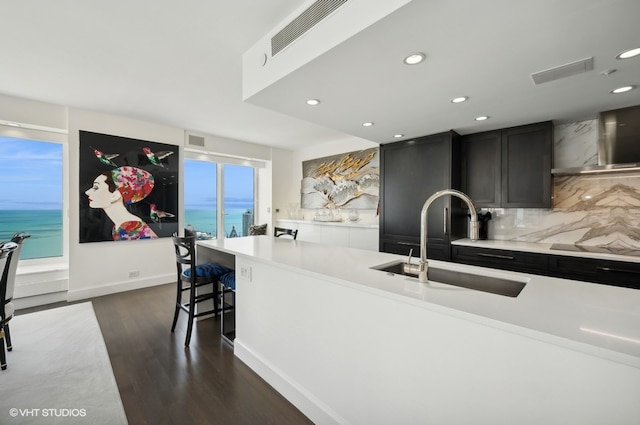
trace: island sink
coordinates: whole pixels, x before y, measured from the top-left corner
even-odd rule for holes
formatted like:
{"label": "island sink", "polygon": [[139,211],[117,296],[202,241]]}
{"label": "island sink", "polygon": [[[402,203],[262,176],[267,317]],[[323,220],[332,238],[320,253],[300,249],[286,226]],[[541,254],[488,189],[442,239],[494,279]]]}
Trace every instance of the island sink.
{"label": "island sink", "polygon": [[[512,297],[517,297],[525,286],[527,282],[462,272],[433,267],[429,267],[429,282],[434,282],[447,284],[490,293]],[[393,274],[403,275],[418,279],[415,275],[409,274],[404,272],[404,261],[400,261],[392,263],[388,263],[370,268]]]}

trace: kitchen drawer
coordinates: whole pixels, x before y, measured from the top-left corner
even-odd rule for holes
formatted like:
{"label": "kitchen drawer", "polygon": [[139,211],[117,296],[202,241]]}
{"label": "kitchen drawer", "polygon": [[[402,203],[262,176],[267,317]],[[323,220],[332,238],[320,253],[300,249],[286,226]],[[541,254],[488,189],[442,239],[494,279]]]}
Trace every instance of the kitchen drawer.
{"label": "kitchen drawer", "polygon": [[[412,254],[412,258],[420,258],[420,246],[419,242],[393,240],[385,239],[380,239],[380,252],[386,252],[394,254],[404,255],[408,256],[411,249],[413,249]],[[430,259],[444,261],[451,261],[451,248],[449,244],[445,243],[429,243],[427,247],[428,254],[427,258]]]}
{"label": "kitchen drawer", "polygon": [[498,269],[524,272],[534,274],[547,275],[549,267],[549,257],[546,255],[526,252],[478,248],[454,245],[452,248],[452,261],[454,262]]}
{"label": "kitchen drawer", "polygon": [[379,242],[379,248],[380,252],[385,252],[395,254],[404,255],[408,255],[411,249],[413,249],[413,256],[419,256],[420,248],[420,244],[417,242],[400,241],[396,240],[380,239]]}
{"label": "kitchen drawer", "polygon": [[555,255],[550,258],[550,275],[557,277],[586,281],[610,285],[640,289],[640,263],[635,263],[618,261],[602,260],[590,258],[582,258],[566,256],[559,256]]}

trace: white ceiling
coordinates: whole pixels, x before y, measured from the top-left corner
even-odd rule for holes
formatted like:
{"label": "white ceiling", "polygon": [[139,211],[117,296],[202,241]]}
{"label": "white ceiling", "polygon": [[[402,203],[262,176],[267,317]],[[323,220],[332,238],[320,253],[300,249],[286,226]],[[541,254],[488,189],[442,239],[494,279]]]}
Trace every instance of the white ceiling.
{"label": "white ceiling", "polygon": [[[614,59],[617,52],[640,45],[640,0],[544,0],[528,1],[500,0],[416,0],[252,97],[251,103],[242,101],[242,56],[253,44],[306,2],[302,0],[211,0],[151,1],[99,0],[19,1],[0,0],[0,93],[151,121],[214,135],[292,149],[345,138],[345,133],[382,143],[390,141],[396,132],[411,137],[452,129],[462,134],[552,119],[558,122],[594,118],[597,111],[640,104],[640,89],[621,95],[609,95],[610,89],[627,84],[640,85],[640,57],[623,61]],[[594,71],[535,86],[529,74],[589,57],[594,56]],[[428,56],[426,62],[413,68],[400,63],[404,55],[420,50]],[[301,97],[311,86],[323,104],[310,109]],[[461,94],[471,97],[467,103],[453,105],[448,100]],[[492,117],[479,124],[472,118],[482,114]],[[363,121],[375,121],[374,127],[362,128]],[[605,77],[600,72],[612,69],[618,70]]]}

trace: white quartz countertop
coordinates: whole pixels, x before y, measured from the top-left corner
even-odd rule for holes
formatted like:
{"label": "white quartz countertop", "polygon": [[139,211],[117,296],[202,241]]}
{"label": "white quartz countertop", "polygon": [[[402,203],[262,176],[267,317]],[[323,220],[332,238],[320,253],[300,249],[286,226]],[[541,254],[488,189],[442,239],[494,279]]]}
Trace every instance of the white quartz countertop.
{"label": "white quartz countertop", "polygon": [[638,256],[613,254],[609,253],[580,251],[580,250],[573,251],[556,249],[551,248],[553,244],[547,243],[526,242],[502,240],[484,240],[472,241],[467,238],[452,241],[452,245],[467,246],[482,248],[496,249],[547,254],[569,256],[584,258],[593,258],[609,260],[631,262],[640,263],[640,257]]}
{"label": "white quartz countertop", "polygon": [[526,274],[431,260],[428,266],[524,281],[526,285],[519,296],[515,298],[452,286],[436,282],[421,283],[415,278],[381,272],[370,267],[407,259],[396,255],[266,236],[251,236],[198,242],[198,249],[208,248],[267,263],[319,277],[331,282],[374,293],[425,308],[509,331],[640,368],[640,290]]}

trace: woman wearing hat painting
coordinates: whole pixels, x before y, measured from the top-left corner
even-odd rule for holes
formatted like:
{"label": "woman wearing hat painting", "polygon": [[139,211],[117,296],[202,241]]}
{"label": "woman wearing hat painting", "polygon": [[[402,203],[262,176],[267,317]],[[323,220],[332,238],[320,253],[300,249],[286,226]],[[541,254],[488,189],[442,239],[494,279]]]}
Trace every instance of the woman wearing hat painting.
{"label": "woman wearing hat painting", "polygon": [[123,240],[157,238],[155,233],[142,219],[128,211],[125,205],[139,202],[149,195],[154,185],[154,178],[148,171],[126,165],[98,175],[93,183],[92,187],[85,191],[91,208],[102,208],[109,218],[114,224],[112,232],[113,240]]}

